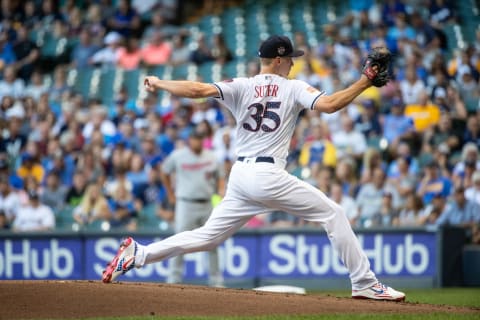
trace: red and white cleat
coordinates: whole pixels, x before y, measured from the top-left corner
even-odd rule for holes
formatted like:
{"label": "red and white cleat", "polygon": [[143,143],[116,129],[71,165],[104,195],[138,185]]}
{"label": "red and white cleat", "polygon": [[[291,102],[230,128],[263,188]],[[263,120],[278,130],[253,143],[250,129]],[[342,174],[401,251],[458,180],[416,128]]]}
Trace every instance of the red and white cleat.
{"label": "red and white cleat", "polygon": [[114,281],[117,277],[124,274],[135,266],[135,257],[137,250],[137,243],[130,236],[122,242],[118,251],[116,255],[103,271],[102,280],[105,283],[110,283]]}

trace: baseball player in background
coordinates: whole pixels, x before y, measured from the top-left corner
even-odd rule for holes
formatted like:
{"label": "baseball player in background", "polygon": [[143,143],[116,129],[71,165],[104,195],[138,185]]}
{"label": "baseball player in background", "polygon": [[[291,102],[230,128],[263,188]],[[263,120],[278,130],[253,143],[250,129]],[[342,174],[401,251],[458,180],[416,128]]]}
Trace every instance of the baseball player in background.
{"label": "baseball player in background", "polygon": [[[187,147],[174,150],[164,161],[162,165],[162,178],[170,204],[175,204],[174,231],[178,233],[200,227],[206,222],[212,210],[211,198],[216,193],[223,195],[224,182],[214,153],[203,148],[203,135],[194,129],[189,135]],[[223,277],[219,268],[217,247],[209,252],[209,285],[217,287],[223,287]],[[170,274],[167,279],[167,283],[182,283],[184,266],[183,254],[173,258],[170,262]]]}
{"label": "baseball player in background", "polygon": [[162,80],[154,76],[147,76],[145,80],[146,91],[165,90],[176,96],[191,98],[214,97],[231,111],[237,122],[236,133],[238,157],[231,170],[225,196],[221,202],[214,210],[204,226],[191,231],[182,232],[160,241],[145,245],[138,244],[131,236],[123,241],[116,255],[107,267],[101,280],[107,283],[135,267],[140,268],[145,265],[190,252],[211,250],[233,234],[253,216],[278,210],[288,212],[308,221],[318,222],[324,227],[331,242],[349,272],[352,286],[352,298],[403,301],[406,295],[379,282],[370,267],[369,261],[353,231],[342,208],[318,189],[288,173],[285,169],[287,153],[299,112],[306,108],[328,113],[333,113],[347,106],[363,91],[373,85],[381,87],[388,82],[388,66],[390,55],[387,49],[373,50],[364,62],[361,78],[347,88],[329,96],[299,80],[289,80],[287,77],[294,63],[292,58],[303,55],[303,51],[294,50],[290,39],[284,36],[273,35],[261,44],[258,53],[261,65],[259,74],[250,78],[239,78],[211,84],[191,81]]}

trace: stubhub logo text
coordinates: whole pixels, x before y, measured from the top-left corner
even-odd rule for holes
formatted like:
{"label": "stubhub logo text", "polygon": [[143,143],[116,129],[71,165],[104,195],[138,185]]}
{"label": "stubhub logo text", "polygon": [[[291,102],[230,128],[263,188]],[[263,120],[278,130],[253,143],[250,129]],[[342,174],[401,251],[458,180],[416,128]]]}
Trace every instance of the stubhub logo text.
{"label": "stubhub logo text", "polygon": [[[283,234],[282,235],[264,236],[262,240],[262,251],[267,255],[262,255],[261,268],[261,276],[273,277],[278,276],[338,276],[348,274],[347,270],[339,258],[337,253],[332,247],[326,235],[305,235]],[[372,270],[378,275],[434,275],[436,261],[435,256],[436,244],[433,237],[424,235],[402,234],[364,234],[359,236],[360,243],[370,261]]]}
{"label": "stubhub logo text", "polygon": [[[225,277],[255,277],[256,255],[255,237],[246,237],[240,236],[227,239],[220,247],[219,256],[220,267]],[[121,240],[113,238],[102,238],[87,240],[87,251],[95,253],[87,263],[88,267],[87,276],[90,279],[98,279],[101,275],[106,263],[110,262],[117,251]],[[124,275],[124,278],[136,281],[145,280],[164,281],[169,274],[169,264],[170,260],[162,261],[146,265],[141,268],[136,268]],[[208,275],[208,256],[203,252],[197,252],[188,254],[184,256],[185,266],[184,279],[201,278],[206,278]],[[145,245],[159,240],[159,238],[136,238],[137,243]]]}
{"label": "stubhub logo text", "polygon": [[76,240],[44,239],[40,240],[16,239],[6,239],[0,242],[0,279],[4,280],[11,279],[78,279],[82,278],[82,268],[78,264],[81,260],[80,251],[81,243]]}

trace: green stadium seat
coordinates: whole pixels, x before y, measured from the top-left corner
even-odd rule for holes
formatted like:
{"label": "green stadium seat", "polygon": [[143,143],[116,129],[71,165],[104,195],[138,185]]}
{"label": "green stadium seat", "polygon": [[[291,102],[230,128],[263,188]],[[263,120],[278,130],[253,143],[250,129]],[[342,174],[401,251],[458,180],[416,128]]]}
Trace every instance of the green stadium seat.
{"label": "green stadium seat", "polygon": [[84,96],[87,97],[89,96],[90,88],[91,81],[94,69],[92,68],[81,68],[83,69],[78,69],[76,70],[77,74],[75,80],[74,86],[73,87],[76,92],[78,92]]}

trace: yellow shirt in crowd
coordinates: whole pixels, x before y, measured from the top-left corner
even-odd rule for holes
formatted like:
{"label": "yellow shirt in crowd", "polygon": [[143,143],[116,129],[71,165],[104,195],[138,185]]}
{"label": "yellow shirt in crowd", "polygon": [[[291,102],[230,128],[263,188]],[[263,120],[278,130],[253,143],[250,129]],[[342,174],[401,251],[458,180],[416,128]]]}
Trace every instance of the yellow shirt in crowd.
{"label": "yellow shirt in crowd", "polygon": [[433,104],[428,104],[423,106],[421,105],[408,105],[405,107],[404,114],[409,117],[413,118],[415,128],[417,132],[422,132],[428,128],[438,123],[440,119],[440,110],[438,106]]}

